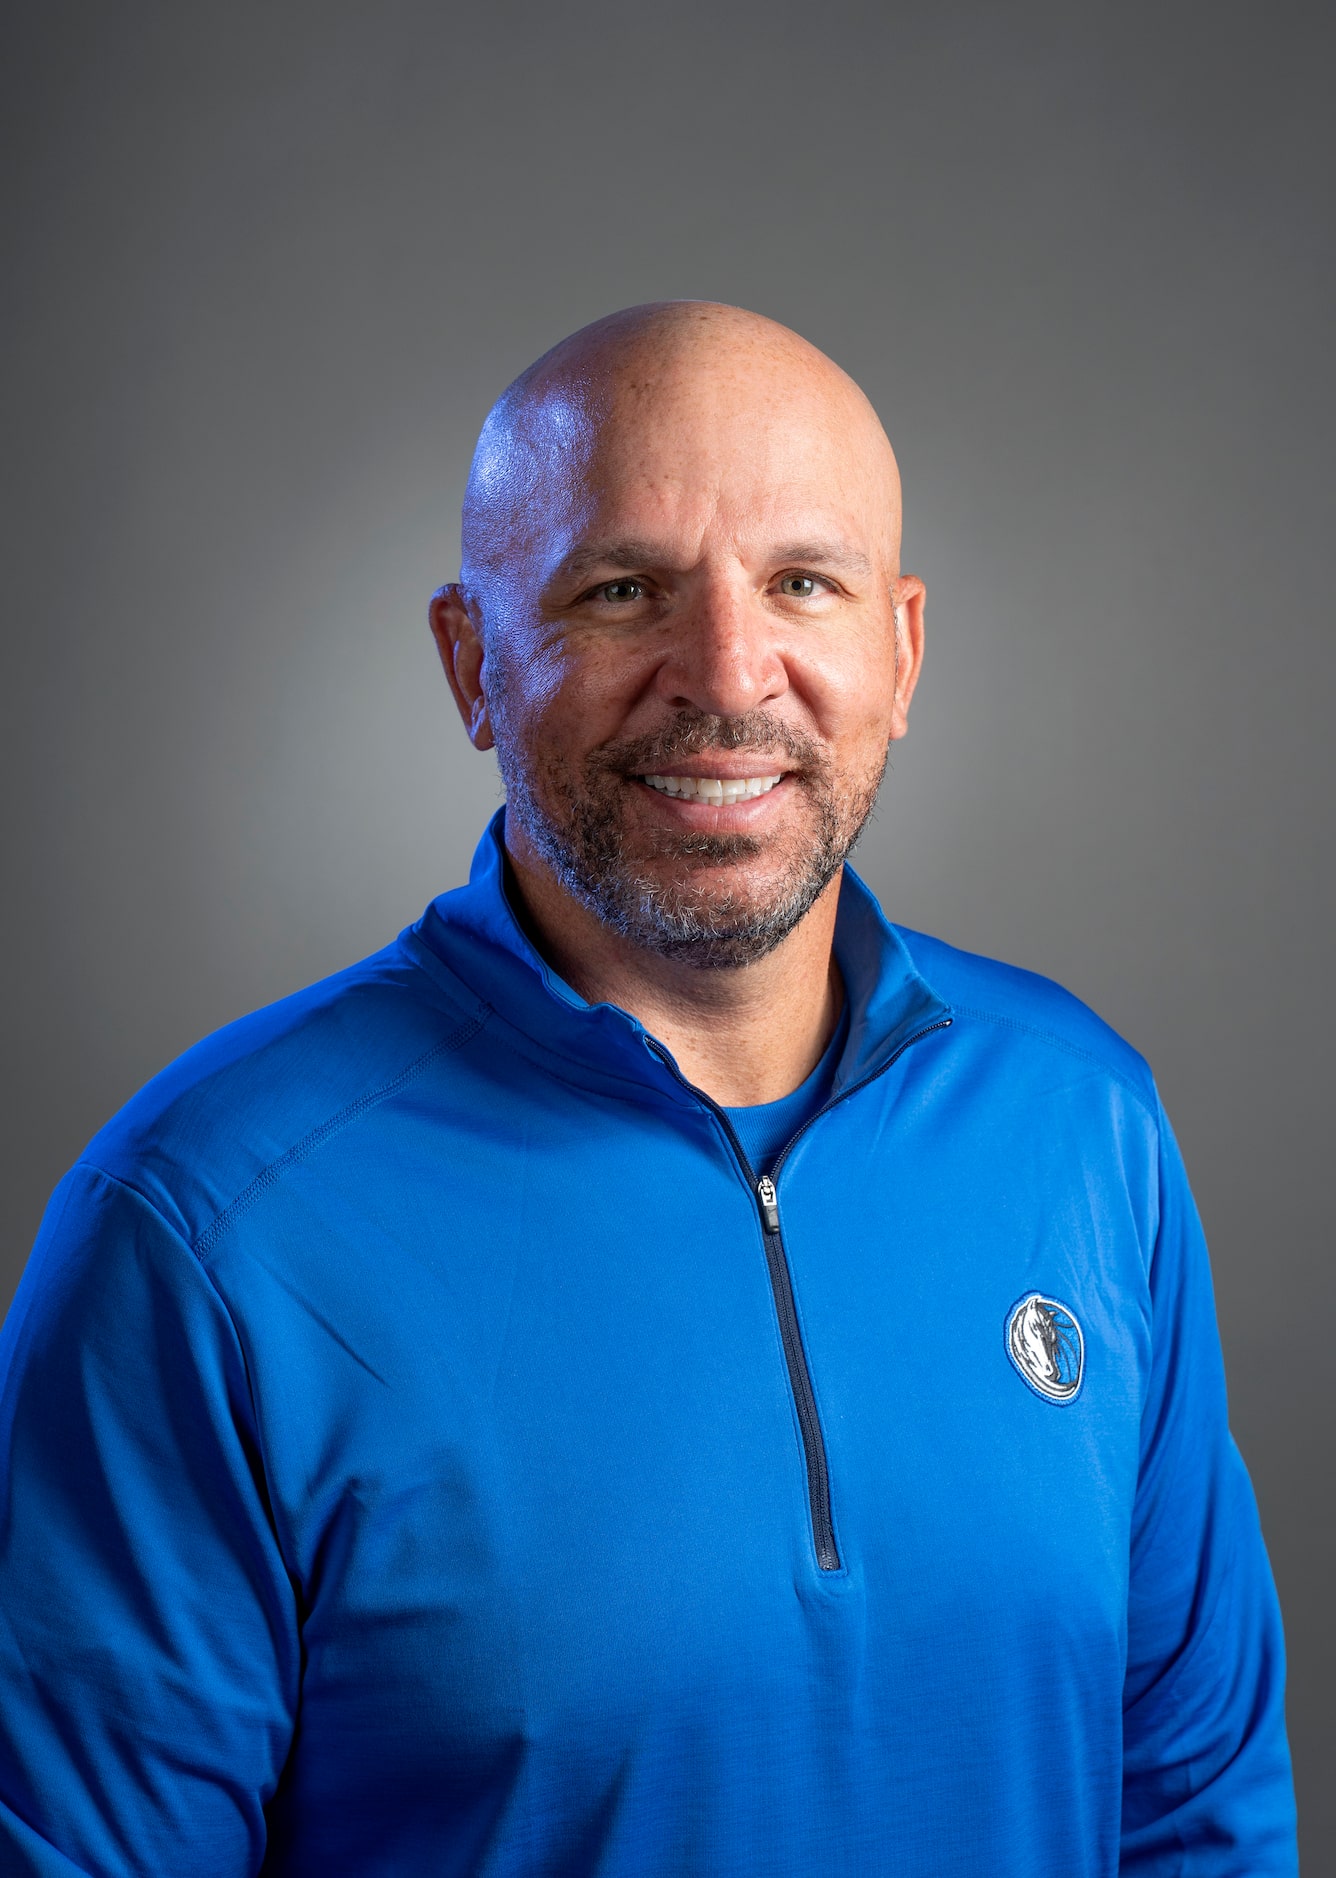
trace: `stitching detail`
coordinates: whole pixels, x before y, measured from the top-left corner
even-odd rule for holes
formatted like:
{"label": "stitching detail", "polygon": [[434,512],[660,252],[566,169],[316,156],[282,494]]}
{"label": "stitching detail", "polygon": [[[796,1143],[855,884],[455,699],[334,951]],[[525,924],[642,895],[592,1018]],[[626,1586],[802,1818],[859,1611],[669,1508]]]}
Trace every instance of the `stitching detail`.
{"label": "stitching detail", "polygon": [[388,1082],[361,1097],[319,1125],[259,1173],[202,1231],[191,1248],[202,1263],[233,1222],[298,1162],[368,1110],[400,1091],[430,1066],[435,1060],[460,1048],[482,1029],[491,1009],[485,1006],[481,1013],[467,1020]]}
{"label": "stitching detail", "polygon": [[283,1568],[295,1590],[300,1581],[295,1567],[288,1558],[278,1530],[268,1456],[265,1449],[250,1359],[235,1314],[212,1274],[194,1254],[194,1249],[181,1231],[163,1212],[158,1204],[131,1181],[106,1169],[96,1162],[81,1158],[75,1165],[93,1174],[131,1196],[156,1220],[198,1271],[229,1327],[245,1382],[250,1412],[250,1428],[263,1496],[265,1517]]}
{"label": "stitching detail", "polygon": [[[1028,1290],[1020,1295],[1010,1307],[1005,1316],[1003,1326],[1004,1350],[1011,1367],[1035,1396],[1055,1407],[1064,1407],[1075,1401],[1083,1394],[1086,1377],[1086,1348],[1084,1330],[1074,1311],[1057,1298],[1042,1292]],[[1051,1395],[1034,1381],[1020,1363],[1012,1346],[1012,1326],[1022,1307],[1033,1298],[1044,1304],[1055,1305],[1067,1316],[1076,1329],[1080,1355],[1079,1375],[1076,1388],[1069,1394],[1062,1396]]]}
{"label": "stitching detail", "polygon": [[1098,1067],[1124,1087],[1153,1122],[1158,1121],[1154,1105],[1132,1079],[1108,1060],[1056,1034],[1014,1018],[979,1007],[953,1005],[951,1009],[958,1014],[972,1017],[1033,1036],[1054,1048]]}

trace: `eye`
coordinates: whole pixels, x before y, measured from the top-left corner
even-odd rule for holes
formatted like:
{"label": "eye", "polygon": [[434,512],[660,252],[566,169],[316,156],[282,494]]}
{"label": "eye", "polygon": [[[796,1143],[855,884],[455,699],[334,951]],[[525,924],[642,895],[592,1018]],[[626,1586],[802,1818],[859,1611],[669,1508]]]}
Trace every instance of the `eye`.
{"label": "eye", "polygon": [[614,605],[627,604],[643,598],[645,591],[643,583],[629,577],[605,583],[596,589],[592,597],[602,599]]}
{"label": "eye", "polygon": [[817,592],[817,584],[813,577],[799,573],[788,573],[781,577],[779,584],[780,591],[785,597],[803,599],[811,598]]}

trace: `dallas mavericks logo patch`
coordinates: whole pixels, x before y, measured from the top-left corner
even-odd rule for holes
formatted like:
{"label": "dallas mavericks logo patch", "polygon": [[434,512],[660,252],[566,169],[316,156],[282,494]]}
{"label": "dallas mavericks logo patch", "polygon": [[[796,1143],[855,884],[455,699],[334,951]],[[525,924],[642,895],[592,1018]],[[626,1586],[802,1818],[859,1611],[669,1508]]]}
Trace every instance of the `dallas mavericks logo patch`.
{"label": "dallas mavericks logo patch", "polygon": [[1056,1300],[1031,1292],[1013,1308],[1006,1326],[1006,1347],[1010,1359],[1028,1385],[1044,1399],[1060,1402],[1072,1399],[1081,1387],[1084,1364],[1083,1336],[1078,1322],[1069,1310]]}

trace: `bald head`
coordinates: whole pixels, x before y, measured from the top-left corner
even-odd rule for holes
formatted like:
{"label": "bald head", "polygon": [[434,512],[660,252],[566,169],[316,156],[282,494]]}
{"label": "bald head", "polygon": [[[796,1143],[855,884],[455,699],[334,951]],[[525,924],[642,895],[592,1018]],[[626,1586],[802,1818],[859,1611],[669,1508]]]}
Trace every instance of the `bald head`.
{"label": "bald head", "polygon": [[473,461],[463,509],[463,581],[482,601],[509,564],[531,561],[554,536],[577,534],[595,496],[620,480],[669,497],[686,482],[717,505],[744,502],[743,479],[756,488],[790,485],[793,473],[826,475],[838,491],[853,486],[870,511],[881,575],[893,579],[899,565],[900,487],[895,457],[876,414],[858,386],[826,356],[790,329],[749,311],[711,302],[675,301],[628,308],[581,328],[536,361],[501,395],[485,422]]}

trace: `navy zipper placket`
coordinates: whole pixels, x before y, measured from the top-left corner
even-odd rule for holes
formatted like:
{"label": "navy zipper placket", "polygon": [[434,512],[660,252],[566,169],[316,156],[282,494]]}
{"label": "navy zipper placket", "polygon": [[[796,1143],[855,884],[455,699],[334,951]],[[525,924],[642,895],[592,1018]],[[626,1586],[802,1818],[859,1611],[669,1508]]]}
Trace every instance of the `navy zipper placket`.
{"label": "navy zipper placket", "polygon": [[949,1016],[912,1035],[878,1069],[833,1097],[797,1130],[777,1156],[770,1171],[758,1178],[725,1109],[684,1077],[667,1052],[647,1037],[650,1047],[681,1084],[714,1113],[722,1125],[758,1207],[771,1290],[803,1445],[812,1537],[820,1571],[837,1572],[842,1564],[834,1536],[828,1462],[808,1361],[798,1320],[791,1273],[780,1224],[777,1181],[784,1162],[803,1135],[832,1109],[888,1072],[910,1047],[935,1032],[951,1027]]}

